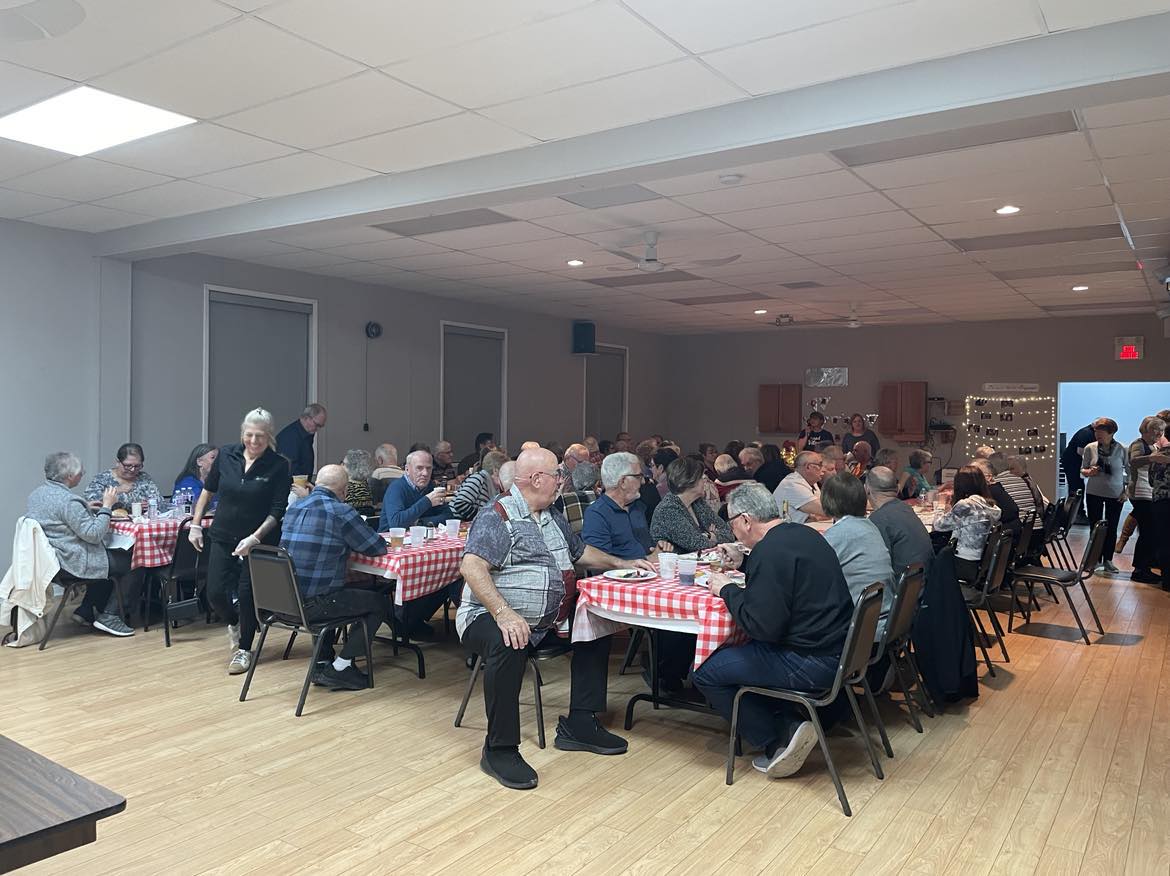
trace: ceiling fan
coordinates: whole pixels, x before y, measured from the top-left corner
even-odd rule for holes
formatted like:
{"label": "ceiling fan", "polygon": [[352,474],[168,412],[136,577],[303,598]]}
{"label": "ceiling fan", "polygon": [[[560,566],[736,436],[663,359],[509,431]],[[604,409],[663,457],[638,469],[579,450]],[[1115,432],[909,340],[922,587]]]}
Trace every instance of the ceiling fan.
{"label": "ceiling fan", "polygon": [[640,257],[621,250],[609,249],[604,251],[634,263],[632,267],[607,267],[608,271],[624,271],[635,270],[651,273],[660,272],[667,268],[682,270],[699,267],[717,267],[729,264],[739,259],[741,254],[715,259],[698,259],[685,263],[666,263],[659,260],[657,254],[658,231],[647,231],[643,236],[645,247],[644,254]]}
{"label": "ceiling fan", "polygon": [[852,329],[862,328],[864,324],[858,315],[856,304],[850,304],[850,316],[806,321],[797,321],[789,314],[779,314],[773,322],[779,327],[803,327],[826,326],[842,326]]}

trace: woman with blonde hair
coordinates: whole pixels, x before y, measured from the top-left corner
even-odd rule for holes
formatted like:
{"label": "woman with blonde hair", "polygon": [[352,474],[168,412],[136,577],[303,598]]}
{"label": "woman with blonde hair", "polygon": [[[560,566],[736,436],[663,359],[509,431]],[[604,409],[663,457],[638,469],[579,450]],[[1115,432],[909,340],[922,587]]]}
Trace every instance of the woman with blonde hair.
{"label": "woman with blonde hair", "polygon": [[241,443],[222,446],[207,477],[193,513],[189,538],[196,550],[203,551],[205,544],[202,518],[212,499],[218,497],[217,511],[207,534],[207,597],[215,611],[227,622],[232,655],[228,668],[229,674],[241,674],[249,669],[252,659],[250,651],[257,626],[250,578],[246,558],[251,549],[261,543],[275,545],[279,543],[280,527],[292,482],[289,460],[276,452],[272,415],[257,407],[246,415],[241,426]]}

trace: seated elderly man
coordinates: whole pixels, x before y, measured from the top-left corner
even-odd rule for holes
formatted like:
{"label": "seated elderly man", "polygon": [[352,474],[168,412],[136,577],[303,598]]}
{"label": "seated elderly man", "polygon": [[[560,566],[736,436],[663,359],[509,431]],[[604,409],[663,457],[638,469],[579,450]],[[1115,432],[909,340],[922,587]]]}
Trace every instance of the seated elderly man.
{"label": "seated elderly man", "polygon": [[996,451],[988,459],[994,474],[995,482],[1003,488],[1018,508],[1018,513],[1021,518],[1030,513],[1036,514],[1033,524],[1033,530],[1043,529],[1042,509],[1038,510],[1034,496],[1028,482],[1013,472],[1008,460],[1002,452]]}
{"label": "seated elderly man", "polygon": [[[480,764],[483,771],[510,789],[536,788],[538,776],[520,755],[519,695],[527,662],[527,647],[537,645],[571,609],[566,595],[576,566],[604,569],[635,567],[652,568],[645,562],[627,562],[586,544],[570,530],[563,516],[551,507],[557,495],[560,476],[554,454],[544,450],[524,451],[516,462],[516,481],[510,493],[499,498],[475,518],[460,569],[469,590],[457,613],[456,626],[466,649],[483,657],[485,670],[484,691],[488,728]],[[627,750],[627,741],[603,729],[595,714],[605,711],[610,636],[573,645],[569,715],[559,718],[555,743],[557,749],[619,755]]]}
{"label": "seated elderly man", "polygon": [[[312,491],[288,510],[282,522],[281,545],[292,559],[306,618],[310,623],[361,614],[369,642],[388,617],[390,601],[384,592],[345,586],[347,562],[351,550],[367,556],[380,556],[388,551],[383,538],[369,526],[352,506],[343,501],[348,485],[347,470],[341,465],[326,465],[321,468]],[[368,676],[353,665],[354,658],[364,654],[366,641],[353,627],[339,657],[328,656],[333,644],[331,635],[322,645],[323,652],[313,677],[314,683],[334,689],[359,690],[369,686]]]}
{"label": "seated elderly man", "polygon": [[588,508],[597,498],[597,490],[600,480],[600,468],[590,462],[580,462],[574,469],[571,476],[571,490],[564,492],[557,501],[558,510],[562,510],[573,533],[580,534],[584,521],[584,514]]}
{"label": "seated elderly man", "polygon": [[786,504],[789,521],[796,523],[803,523],[812,520],[824,520],[828,519],[820,504],[820,485],[822,470],[822,456],[814,451],[802,451],[795,457],[795,471],[786,477],[772,493],[778,508],[784,509]]}
{"label": "seated elderly man", "polygon": [[770,462],[765,462],[764,456],[760,448],[749,446],[740,451],[739,456],[740,463],[747,476],[764,485],[772,492],[776,490],[784,478],[791,474],[791,470],[782,459],[777,459]]}
{"label": "seated elderly man", "polygon": [[381,503],[390,482],[402,477],[404,473],[398,462],[398,452],[395,445],[388,443],[383,443],[376,448],[373,453],[373,460],[374,468],[370,475],[369,484],[372,498],[375,503]]}
{"label": "seated elderly man", "polygon": [[844,470],[845,464],[845,455],[840,446],[834,444],[823,447],[820,451],[822,462],[822,479],[828,477],[837,472]]}
{"label": "seated elderly man", "polygon": [[[721,647],[694,672],[694,682],[718,713],[730,720],[734,697],[741,686],[771,686],[808,690],[829,689],[835,676],[854,605],[835,552],[818,532],[807,526],[782,523],[776,503],[764,485],[748,484],[736,489],[729,498],[729,520],[736,539],[752,550],[746,558],[730,544],[719,547],[731,565],[743,568],[747,586],[737,587],[723,572],[710,573],[710,593],[723,599],[736,624],[751,638],[746,644]],[[742,737],[764,751],[752,761],[756,769],[778,779],[796,773],[817,741],[815,729],[798,707],[748,695],[740,701],[739,727]]]}
{"label": "seated elderly man", "polygon": [[573,491],[571,476],[577,465],[590,462],[590,452],[583,444],[573,443],[565,450],[562,457],[562,466],[565,476],[565,482],[562,489],[566,492]]}
{"label": "seated elderly man", "polygon": [[445,440],[441,440],[433,447],[433,470],[432,474],[435,481],[444,485],[449,481],[455,480],[458,475],[458,466],[455,460],[452,446],[450,442]]}
{"label": "seated elderly man", "polygon": [[652,552],[653,546],[648,517],[643,501],[639,497],[642,483],[641,462],[635,454],[626,452],[618,452],[605,457],[601,467],[601,478],[606,492],[590,504],[584,514],[581,536],[585,543],[609,554],[628,559],[647,557]]}
{"label": "seated elderly man", "polygon": [[446,502],[447,493],[444,488],[436,485],[432,478],[432,457],[428,451],[419,450],[408,454],[404,476],[394,481],[386,491],[378,529],[383,532],[393,528],[405,528],[415,525],[437,524],[449,518],[451,514]]}
{"label": "seated elderly man", "polygon": [[484,456],[478,471],[468,477],[458,488],[449,503],[450,511],[461,520],[473,520],[480,510],[503,490],[499,480],[499,470],[508,459],[504,453],[497,451],[490,451]]}
{"label": "seated elderly man", "polygon": [[998,522],[1003,528],[1012,531],[1013,539],[1018,540],[1020,528],[1020,509],[1002,484],[998,482],[995,467],[991,461],[992,451],[987,458],[977,458],[971,461],[971,465],[977,467],[984,475],[991,497],[1001,512]]}
{"label": "seated elderly man", "polygon": [[72,453],[58,452],[47,455],[44,464],[45,481],[28,496],[26,515],[38,523],[56,554],[61,571],[65,574],[86,582],[84,598],[72,618],[79,623],[118,637],[132,636],[134,632],[119,615],[113,580],[129,572],[129,554],[125,551],[109,551],[103,545],[110,526],[112,509],[118,500],[118,486],[107,486],[92,505],[71,491],[81,482],[84,472],[80,459]]}
{"label": "seated elderly man", "polygon": [[928,570],[934,555],[931,539],[925,526],[910,506],[897,498],[897,476],[890,468],[879,466],[871,469],[865,484],[865,489],[873,510],[868,519],[877,527],[889,551],[892,566],[895,577],[900,576],[910,564],[921,563]]}

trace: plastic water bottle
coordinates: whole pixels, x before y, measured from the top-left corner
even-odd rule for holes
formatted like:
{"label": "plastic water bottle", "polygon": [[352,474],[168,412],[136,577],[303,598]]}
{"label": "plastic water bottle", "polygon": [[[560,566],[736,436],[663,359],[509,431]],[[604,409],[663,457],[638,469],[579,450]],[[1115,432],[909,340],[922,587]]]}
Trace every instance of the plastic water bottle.
{"label": "plastic water bottle", "polygon": [[148,514],[147,512],[148,519],[153,520],[158,518],[158,500],[152,496],[148,502]]}

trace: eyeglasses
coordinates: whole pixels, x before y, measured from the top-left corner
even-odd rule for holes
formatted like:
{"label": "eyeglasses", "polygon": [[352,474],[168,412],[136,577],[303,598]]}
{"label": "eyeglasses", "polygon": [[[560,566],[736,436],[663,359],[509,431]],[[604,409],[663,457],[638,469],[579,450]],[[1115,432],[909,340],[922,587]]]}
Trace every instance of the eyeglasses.
{"label": "eyeglasses", "polygon": [[823,467],[823,463],[819,462],[805,462],[802,467],[807,468],[815,468],[819,469]]}
{"label": "eyeglasses", "polygon": [[555,471],[551,472],[542,470],[538,470],[527,477],[531,481],[539,475],[545,475],[553,478],[558,482],[564,482],[564,474],[560,471]]}
{"label": "eyeglasses", "polygon": [[312,419],[314,424],[318,429],[323,428],[327,423],[323,420]]}
{"label": "eyeglasses", "polygon": [[737,520],[745,516],[749,512],[741,512],[729,518],[728,522],[729,526]]}
{"label": "eyeglasses", "polygon": [[618,482],[623,481],[627,478],[635,478],[641,480],[643,476],[639,473],[629,473],[629,474],[622,475]]}
{"label": "eyeglasses", "polygon": [[128,464],[123,461],[120,465],[122,469],[128,472],[140,472],[143,468],[143,463],[135,464]]}

